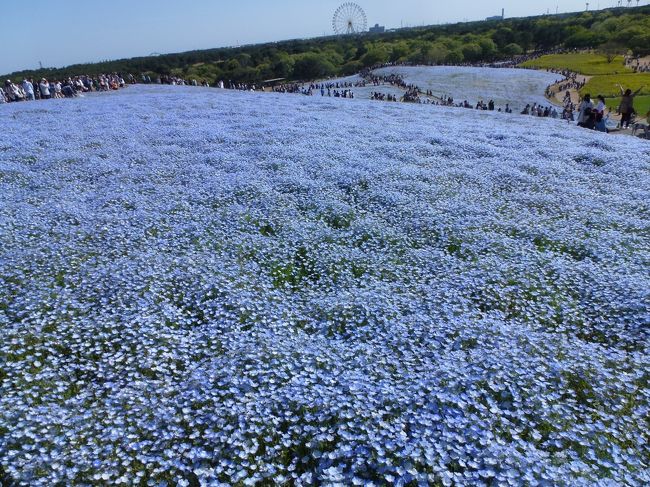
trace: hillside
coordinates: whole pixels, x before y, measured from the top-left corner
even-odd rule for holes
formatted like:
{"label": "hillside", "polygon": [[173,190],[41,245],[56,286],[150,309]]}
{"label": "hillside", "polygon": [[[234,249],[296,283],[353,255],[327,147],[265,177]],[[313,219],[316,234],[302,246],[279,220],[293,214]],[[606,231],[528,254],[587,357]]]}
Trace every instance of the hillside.
{"label": "hillside", "polygon": [[20,80],[25,77],[56,79],[83,74],[95,74],[112,72],[131,73],[138,76],[144,72],[154,77],[161,75],[173,75],[214,84],[217,80],[231,80],[235,82],[257,82],[278,78],[301,80],[316,79],[330,76],[355,74],[365,67],[388,62],[406,62],[414,64],[452,64],[486,62],[512,57],[529,51],[562,48],[575,49],[605,47],[609,50],[614,49],[620,54],[631,50],[636,55],[650,55],[650,5],[636,8],[621,8],[562,15],[507,19],[503,21],[476,22],[403,29],[392,32],[351,37],[328,37],[294,40],[233,48],[223,48],[71,66],[65,68],[27,71],[2,76]]}
{"label": "hillside", "polygon": [[[234,484],[395,484],[464,485],[495,484],[647,485],[650,480],[648,304],[650,245],[648,231],[650,177],[647,142],[585,131],[555,120],[424,106],[174,87],[133,87],[119,92],[40,104],[17,103],[0,107],[4,119],[0,164],[0,472],[32,486],[82,483],[179,485]],[[65,138],[32,128],[65,126]]]}

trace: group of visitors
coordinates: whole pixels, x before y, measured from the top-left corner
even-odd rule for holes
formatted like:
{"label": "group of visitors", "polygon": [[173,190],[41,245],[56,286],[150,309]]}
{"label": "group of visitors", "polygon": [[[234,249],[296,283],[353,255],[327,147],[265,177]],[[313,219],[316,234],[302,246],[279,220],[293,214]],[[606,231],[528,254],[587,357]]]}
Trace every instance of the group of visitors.
{"label": "group of visitors", "polygon": [[275,86],[272,89],[273,92],[278,93],[287,93],[289,94],[300,93],[302,88],[300,84],[296,83],[286,83],[288,84],[283,84]]}
{"label": "group of visitors", "polygon": [[[29,78],[24,79],[20,84],[14,83],[10,80],[5,81],[4,86],[0,88],[0,103],[1,103],[67,98],[72,98],[88,92],[116,90],[126,85],[124,78],[117,74],[92,77],[86,75],[67,78],[61,81],[57,80],[50,81],[44,78],[39,81]],[[133,76],[128,77],[133,82]]]}
{"label": "group of visitors", "polygon": [[625,64],[636,73],[650,73],[650,61],[643,61],[640,57],[626,57]]}
{"label": "group of visitors", "polygon": [[402,77],[398,74],[380,75],[375,74],[371,71],[367,70],[363,70],[359,75],[365,80],[364,87],[366,82],[374,86],[388,85],[404,89],[408,89],[409,87]]}
{"label": "group of visitors", "polygon": [[[336,90],[333,91],[333,95],[330,95],[331,90],[328,90],[328,96],[333,96],[336,98],[346,98],[353,99],[354,97],[354,93],[351,89],[347,89],[342,91]],[[321,91],[321,96],[325,96],[324,95]]]}
{"label": "group of visitors", "polygon": [[416,86],[409,86],[402,99],[404,102],[415,103],[422,103],[422,100],[420,96],[420,89]]}
{"label": "group of visitors", "polygon": [[606,125],[605,113],[607,109],[605,99],[601,94],[596,99],[596,105],[591,99],[591,94],[586,94],[583,98],[578,108],[577,126],[608,133],[608,129]]}
{"label": "group of visitors", "polygon": [[[339,81],[341,82],[321,83],[312,83],[309,85],[298,86],[298,90],[291,90],[290,87],[288,92],[299,93],[310,96],[319,91],[322,97],[328,96],[329,97],[354,98],[354,94],[351,88],[356,87],[364,87],[365,83],[362,81],[357,82],[345,81]],[[275,92],[287,92],[280,89],[274,89]]]}
{"label": "group of visitors", "polygon": [[152,80],[151,76],[146,75],[142,75],[142,82],[146,84],[161,84],[177,86],[195,86],[210,87],[209,83],[205,81],[199,82],[195,79],[189,80],[179,77],[175,76],[169,76],[165,75],[157,77]]}
{"label": "group of visitors", "polygon": [[564,79],[562,80],[557,80],[554,84],[550,85],[546,88],[546,96],[551,98],[558,92],[573,90],[579,91],[586,85],[586,79],[580,80],[578,78],[579,74],[565,70],[561,71],[557,70],[550,70],[548,71],[563,75]]}
{"label": "group of visitors", "polygon": [[540,104],[534,103],[533,105],[527,104],[521,113],[523,115],[529,115],[538,117],[543,118],[549,118],[557,119],[560,115],[556,107],[550,106],[545,106],[545,107]]}
{"label": "group of visitors", "polygon": [[382,101],[397,102],[398,100],[397,96],[393,94],[386,94],[379,92],[372,92],[370,98],[372,100]]}
{"label": "group of visitors", "polygon": [[[598,131],[608,132],[605,115],[607,109],[605,99],[602,95],[599,95],[594,102],[591,98],[591,94],[585,94],[578,108],[578,117],[577,122],[578,126]],[[633,124],[633,118],[635,114],[634,103],[634,98],[642,91],[644,87],[639,88],[635,93],[630,89],[626,89],[619,84],[619,88],[621,93],[621,100],[618,109],[621,118],[619,126],[622,129],[627,129],[633,126],[635,133],[642,125],[647,138],[649,130],[650,122],[650,110],[646,115],[646,120],[648,125],[642,124]]]}
{"label": "group of visitors", "polygon": [[[481,100],[474,107],[467,100],[457,104],[451,96],[436,97],[432,90],[421,91],[418,86],[410,85],[398,74],[378,75],[375,70],[382,67],[395,66],[400,63],[388,63],[384,65],[367,68],[360,72],[358,80],[306,84],[290,83],[273,86],[272,91],[279,93],[300,93],[311,96],[317,91],[323,96],[339,98],[356,98],[352,88],[387,85],[405,90],[404,95],[400,98],[396,95],[373,91],[370,95],[370,100],[431,104],[481,110],[514,113],[508,103],[502,108],[497,108],[493,99],[486,103]],[[8,79],[0,89],[0,103],[56,98],[71,98],[87,92],[116,90],[126,85],[127,81],[118,73],[107,75],[70,77],[61,81],[42,79],[38,82],[28,78],[17,84]],[[587,94],[577,107],[573,102],[570,89],[577,91],[585,87],[585,81],[576,73],[565,70],[547,70],[561,75],[564,79],[547,88],[546,94],[549,98],[555,96],[557,92],[565,91],[561,116],[556,107],[537,104],[527,105],[520,114],[541,117],[560,118],[571,121],[577,120],[579,126],[596,130],[607,131],[606,103],[604,97],[598,96],[595,101]],[[641,91],[624,90],[619,84],[622,96],[618,111],[621,116],[620,128],[631,127],[634,113],[633,100]],[[512,59],[493,63],[461,64],[465,66],[500,67],[514,67],[527,60],[548,54],[567,53],[566,49],[534,52],[526,56],[516,56]],[[210,87],[206,81],[188,80],[173,76],[159,76],[153,79],[148,75],[142,74],[142,83]],[[219,81],[216,86],[222,89],[253,91],[264,89],[262,85]],[[626,64],[637,72],[650,71],[650,63],[637,58],[626,58]],[[133,76],[127,75],[128,83],[135,83]],[[650,113],[647,121],[650,126]]]}
{"label": "group of visitors", "polygon": [[263,88],[255,84],[249,83],[238,83],[231,81],[223,82],[225,81],[219,81],[217,85],[218,88],[225,89],[240,91],[255,91]]}

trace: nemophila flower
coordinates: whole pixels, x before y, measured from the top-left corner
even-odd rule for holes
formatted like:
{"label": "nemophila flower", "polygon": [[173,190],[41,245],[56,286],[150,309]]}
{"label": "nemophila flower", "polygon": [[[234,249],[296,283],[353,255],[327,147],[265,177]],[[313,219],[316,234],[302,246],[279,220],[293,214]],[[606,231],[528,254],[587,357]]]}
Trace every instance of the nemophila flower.
{"label": "nemophila flower", "polygon": [[[0,464],[10,479],[25,485],[108,483],[166,485],[216,485],[269,483],[322,484],[576,485],[646,485],[650,439],[644,425],[650,409],[648,340],[647,195],[650,191],[644,142],[592,134],[556,122],[453,110],[379,104],[166,87],[138,87],[110,96],[87,97],[37,111],[30,105],[10,105],[0,154]],[[63,118],[70,129],[65,140],[43,135],[24,139],[25,125],[55,126]],[[361,123],[370,111],[381,124]]]}

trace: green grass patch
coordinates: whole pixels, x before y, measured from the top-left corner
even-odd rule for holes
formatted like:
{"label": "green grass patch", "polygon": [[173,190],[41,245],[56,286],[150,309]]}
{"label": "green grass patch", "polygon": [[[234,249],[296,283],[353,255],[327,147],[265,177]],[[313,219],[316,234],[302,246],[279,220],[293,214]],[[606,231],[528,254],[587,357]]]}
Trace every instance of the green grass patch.
{"label": "green grass patch", "polygon": [[[637,113],[637,119],[646,119],[646,115],[650,109],[650,94],[645,96],[639,96],[635,97],[634,106]],[[620,103],[620,96],[615,98],[607,98],[606,101],[607,107],[615,113]]]}
{"label": "green grass patch", "polygon": [[598,95],[602,95],[606,97],[620,97],[620,91],[619,84],[625,88],[630,89],[634,92],[642,87],[641,95],[650,95],[650,73],[632,73],[634,74],[610,75],[596,76],[589,81],[580,91],[581,94],[589,93],[594,97]]}
{"label": "green grass patch", "polygon": [[609,64],[605,55],[590,53],[576,53],[574,54],[565,54],[547,55],[521,64],[522,67],[538,68],[543,69],[567,69],[585,75],[596,75],[617,74],[632,73],[632,70],[624,65],[624,57],[618,56]]}

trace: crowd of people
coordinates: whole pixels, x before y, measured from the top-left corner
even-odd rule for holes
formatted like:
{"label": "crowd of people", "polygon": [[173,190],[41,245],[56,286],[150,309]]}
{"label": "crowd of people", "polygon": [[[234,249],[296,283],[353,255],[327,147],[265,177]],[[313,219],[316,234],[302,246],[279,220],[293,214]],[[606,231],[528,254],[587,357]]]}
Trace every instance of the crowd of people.
{"label": "crowd of people", "polygon": [[[0,87],[0,103],[29,101],[66,98],[72,98],[88,92],[117,90],[124,87],[127,83],[121,75],[113,74],[93,77],[87,75],[72,77],[62,80],[48,80],[43,78],[39,81],[29,78],[24,79],[21,84],[14,83],[10,80],[5,81],[4,86]],[[136,82],[132,76],[127,77],[130,83]]]}
{"label": "crowd of people", "polygon": [[379,92],[372,92],[370,98],[371,100],[382,101],[397,102],[398,100],[397,95],[391,94],[387,94]]}
{"label": "crowd of people", "polygon": [[563,80],[556,80],[555,84],[549,85],[546,89],[546,97],[551,98],[558,92],[573,90],[578,91],[584,87],[586,83],[586,79],[579,80],[579,74],[564,70],[548,70],[551,72],[559,74],[563,76]]}
{"label": "crowd of people", "polygon": [[642,60],[639,56],[635,57],[627,56],[625,59],[625,64],[636,73],[650,73],[650,61]]}
{"label": "crowd of people", "polygon": [[[423,91],[417,86],[409,84],[398,74],[377,75],[375,71],[380,68],[403,65],[408,63],[388,63],[362,70],[357,80],[313,83],[307,85],[296,83],[284,83],[272,87],[272,91],[279,93],[298,93],[311,96],[319,92],[322,97],[355,98],[353,88],[389,86],[403,90],[403,96],[375,91],[370,93],[370,100],[395,102],[399,101],[497,112],[514,113],[509,104],[497,108],[493,99],[486,102],[479,100],[475,106],[465,100],[459,104],[450,96],[437,97],[432,90]],[[109,75],[69,77],[63,80],[42,80],[25,79],[20,85],[7,80],[0,88],[0,103],[59,98],[72,98],[88,92],[117,90],[138,81],[132,76],[127,74],[126,79],[121,75],[114,73]],[[608,131],[605,99],[600,95],[594,102],[588,94],[576,105],[571,98],[571,91],[578,91],[585,87],[586,80],[576,73],[566,70],[547,69],[563,78],[546,88],[546,97],[551,98],[564,91],[561,114],[555,106],[545,106],[535,103],[527,105],[520,113],[525,115],[577,121],[579,126],[590,129]],[[457,66],[501,68],[519,67],[520,63],[545,55],[572,52],[565,50],[547,50],[491,63],[462,63]],[[620,127],[639,129],[639,124],[633,124],[634,108],[634,98],[641,90],[634,93],[620,86],[622,99],[618,110],[621,116]],[[187,80],[174,76],[159,76],[153,79],[144,73],[139,82],[146,84],[157,84],[211,87],[207,81]],[[217,88],[245,91],[264,90],[263,85],[218,81]],[[650,63],[639,58],[626,57],[625,64],[636,72],[650,72]],[[650,112],[647,116],[647,122],[650,126]],[[647,125],[642,125],[647,135]]]}
{"label": "crowd of people", "polygon": [[[593,101],[590,94],[585,94],[578,108],[578,112],[577,125],[588,129],[608,132],[607,123],[607,108],[605,99],[601,94]],[[639,88],[635,93],[630,89],[626,89],[619,84],[618,86],[621,93],[621,99],[617,110],[621,117],[619,125],[620,129],[633,129],[633,135],[642,128],[647,139],[650,132],[650,110],[645,116],[645,122],[635,122],[634,98],[642,91],[644,87]]]}
{"label": "crowd of people", "polygon": [[[560,115],[556,107],[550,106],[545,106],[545,107],[540,104],[534,103],[533,105],[527,104],[521,113],[523,115],[530,115],[535,117],[546,118],[550,117],[555,119],[559,118]],[[563,113],[563,118],[567,118],[565,116],[566,112]]]}
{"label": "crowd of people", "polygon": [[144,84],[161,84],[177,86],[195,86],[210,87],[210,84],[206,81],[202,81],[200,82],[195,79],[190,80],[186,80],[183,78],[175,76],[167,76],[165,75],[157,77],[153,79],[148,75],[144,74],[141,77],[141,82]]}
{"label": "crowd of people", "polygon": [[[320,95],[347,98],[354,98],[351,88],[371,86],[375,87],[386,86],[397,87],[405,91],[402,97],[398,98],[397,95],[374,91],[370,93],[370,100],[394,102],[399,101],[422,104],[428,104],[486,111],[494,111],[510,114],[514,111],[507,102],[505,107],[496,107],[494,99],[487,102],[480,100],[474,106],[466,100],[458,103],[450,96],[437,97],[432,90],[421,90],[418,86],[407,83],[400,74],[377,75],[374,71],[379,67],[374,67],[360,72],[360,79],[355,81],[342,81],[319,83],[304,85],[292,84],[279,86],[273,91],[285,93],[300,93],[311,96],[320,91]],[[577,122],[579,126],[605,132],[609,131],[608,126],[609,118],[604,97],[599,96],[594,104],[588,95],[578,107],[574,104],[570,90],[578,91],[585,86],[585,79],[579,79],[579,75],[567,70],[548,70],[563,76],[555,84],[546,88],[547,98],[553,98],[557,92],[565,91],[561,109],[553,105],[544,105],[537,103],[527,104],[519,114],[543,118],[562,119],[568,121]],[[621,87],[622,99],[619,111],[622,117],[621,128],[628,128],[633,110],[633,97],[641,91],[634,93]],[[536,55],[549,54],[545,52]],[[337,89],[344,89],[340,93]]]}
{"label": "crowd of people", "polygon": [[278,93],[290,94],[301,93],[302,87],[299,83],[286,83],[285,84],[281,84],[273,87],[272,90],[273,92]]}
{"label": "crowd of people", "polygon": [[586,94],[583,98],[578,108],[577,125],[588,129],[608,132],[606,114],[607,106],[606,108],[605,98],[600,94],[596,99],[596,105],[592,100],[590,94]]}
{"label": "crowd of people", "polygon": [[360,75],[365,82],[374,86],[389,85],[395,87],[403,89],[408,89],[412,87],[408,85],[401,76],[397,74],[379,75],[375,74],[369,70],[365,70],[360,73]]}

